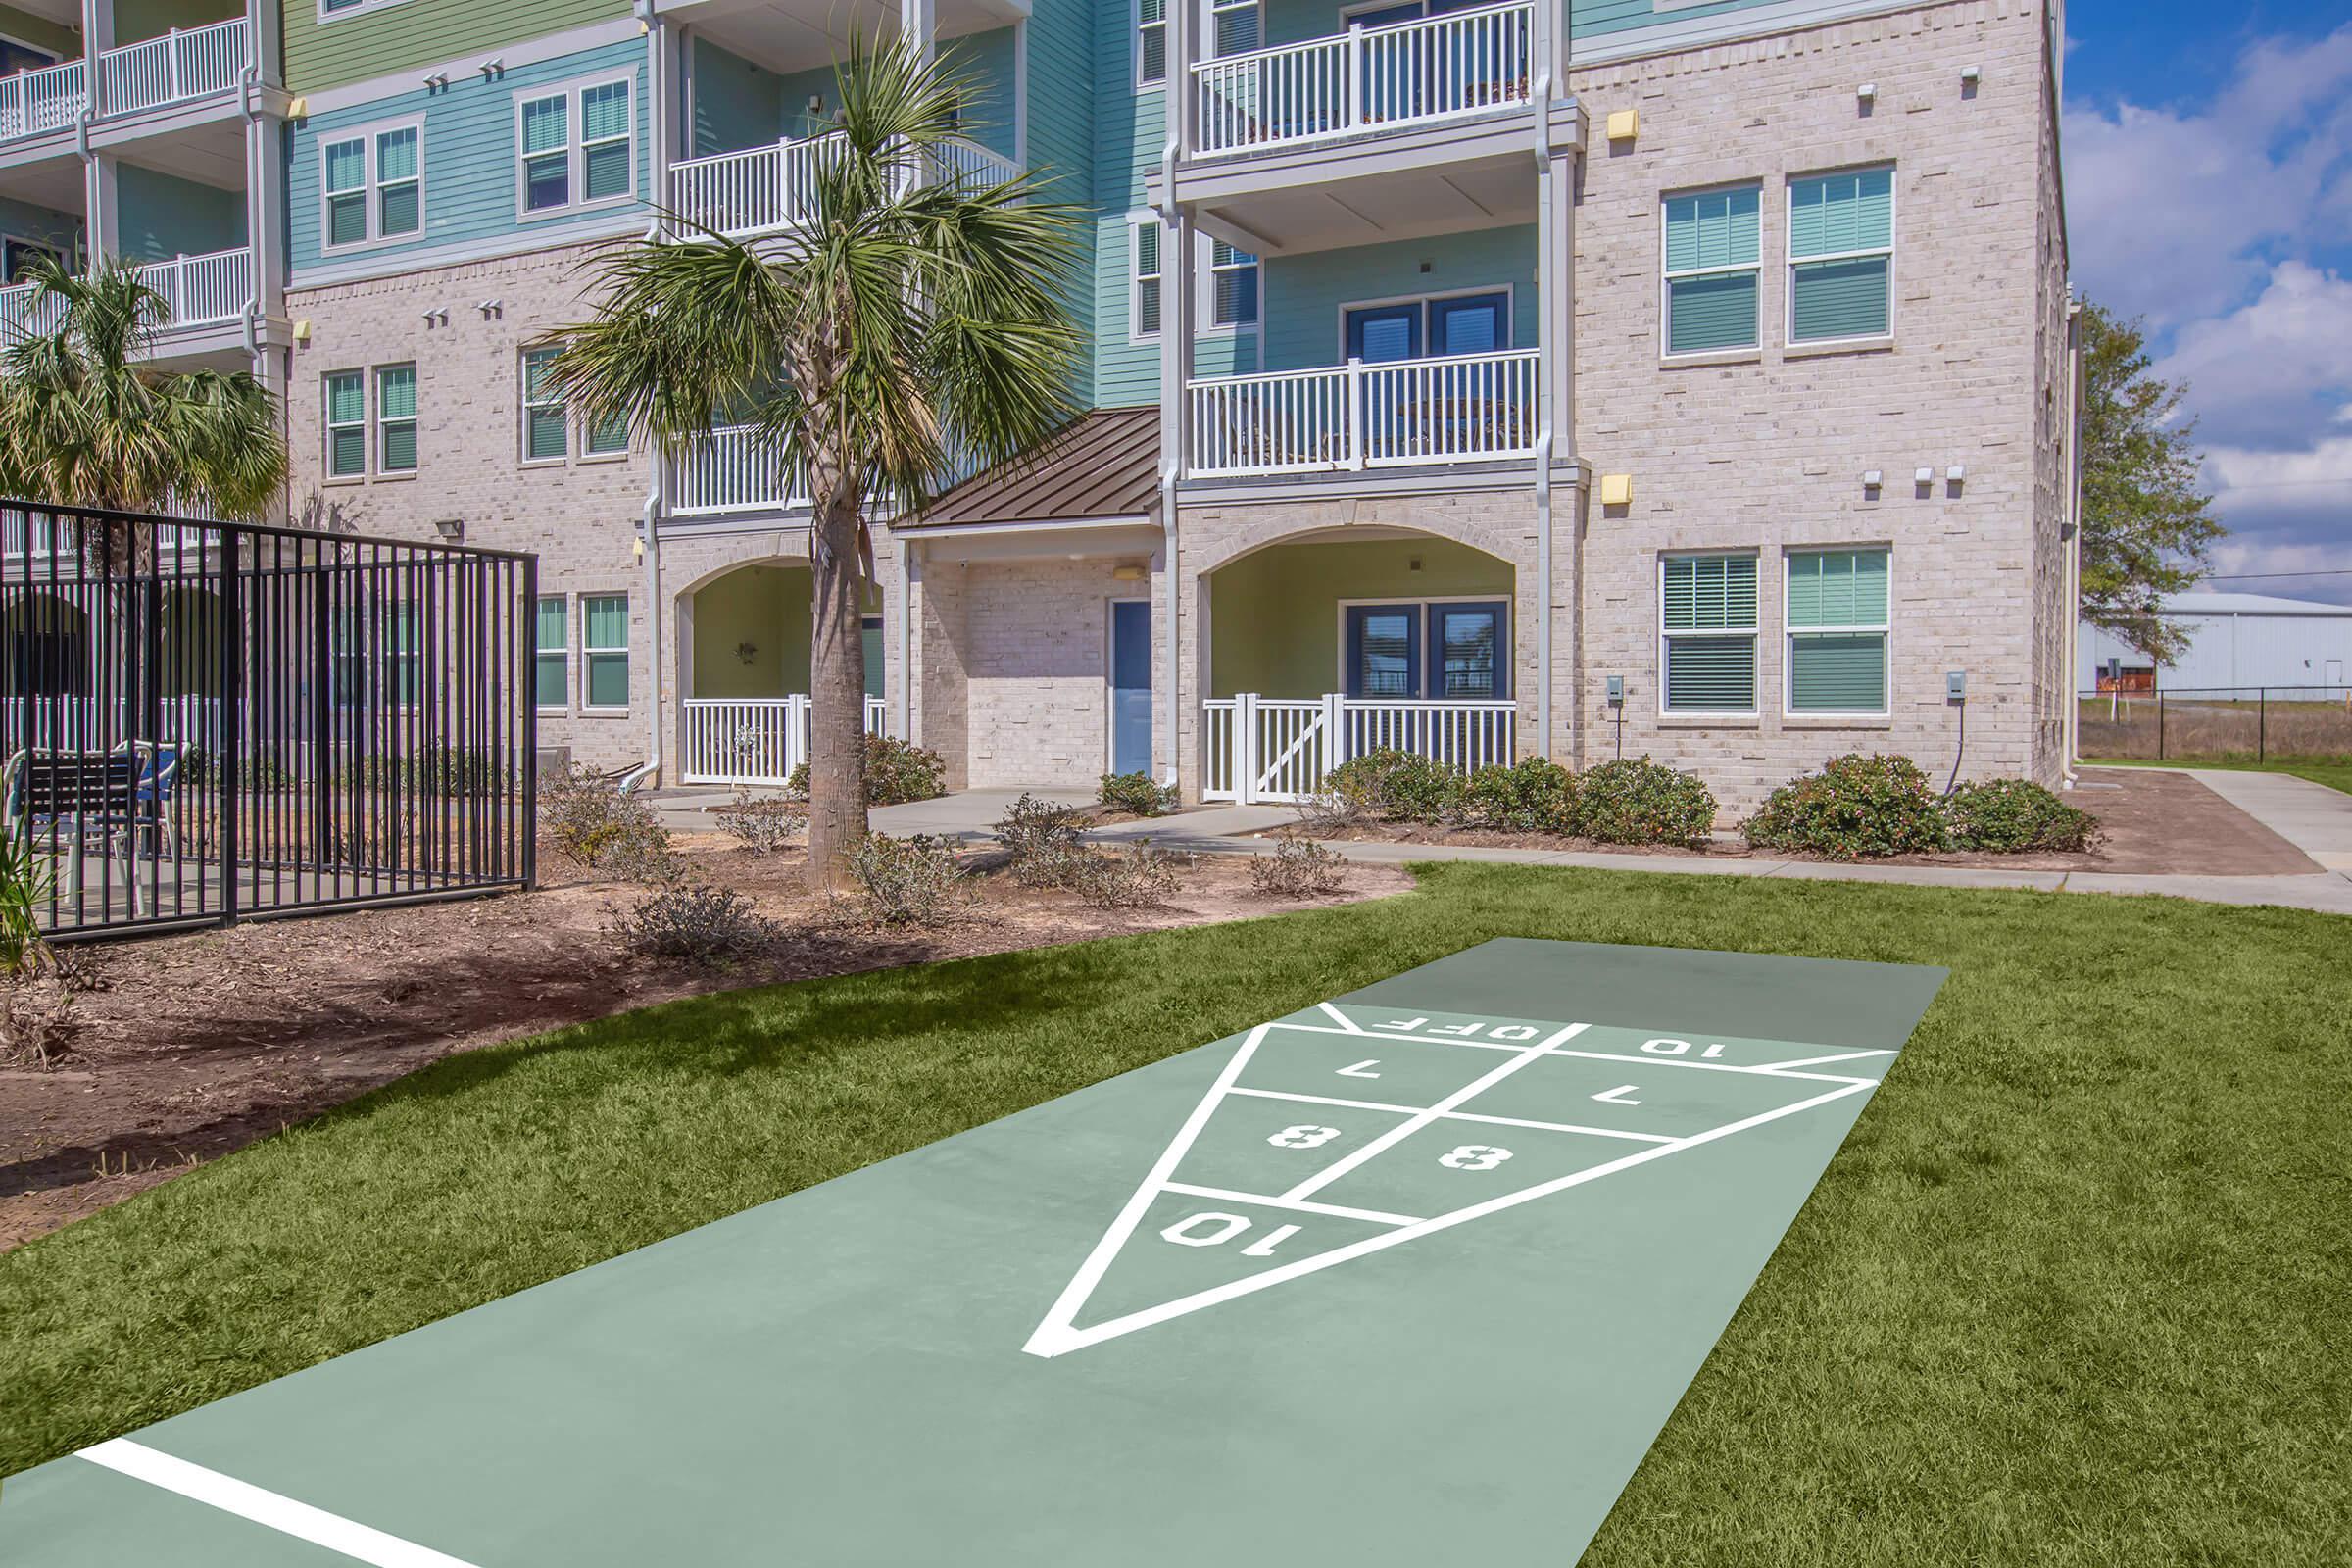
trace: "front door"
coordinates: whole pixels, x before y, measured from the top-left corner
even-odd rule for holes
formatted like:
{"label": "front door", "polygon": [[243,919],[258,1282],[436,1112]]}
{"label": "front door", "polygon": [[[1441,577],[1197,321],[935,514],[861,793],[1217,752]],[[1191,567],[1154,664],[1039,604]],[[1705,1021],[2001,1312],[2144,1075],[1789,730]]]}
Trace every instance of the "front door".
{"label": "front door", "polygon": [[1112,600],[1110,608],[1109,691],[1110,770],[1116,773],[1151,772],[1152,764],[1152,710],[1151,684],[1151,604],[1144,600]]}

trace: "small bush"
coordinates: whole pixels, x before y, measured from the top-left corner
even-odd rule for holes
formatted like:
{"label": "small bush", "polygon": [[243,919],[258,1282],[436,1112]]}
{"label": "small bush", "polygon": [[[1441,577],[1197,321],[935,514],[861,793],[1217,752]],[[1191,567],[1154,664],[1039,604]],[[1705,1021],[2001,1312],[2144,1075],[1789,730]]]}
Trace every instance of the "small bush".
{"label": "small bush", "polygon": [[1159,906],[1180,887],[1179,856],[1152,846],[1148,839],[1138,839],[1117,849],[1082,849],[1072,859],[1068,885],[1088,904],[1107,908]]}
{"label": "small bush", "polygon": [[1056,804],[1023,793],[997,821],[991,830],[1008,855],[1008,867],[1015,881],[1025,887],[1068,886],[1076,860],[1085,854],[1082,837],[1084,825],[1079,808]]}
{"label": "small bush", "polygon": [[1462,778],[1445,763],[1420,755],[1394,749],[1380,749],[1364,753],[1333,768],[1324,780],[1323,792],[1335,796],[1351,814],[1418,823],[1439,823],[1454,817],[1461,808],[1464,790]]}
{"label": "small bush", "polygon": [[758,954],[772,945],[779,931],[774,922],[759,914],[751,901],[733,890],[680,880],[657,889],[625,909],[609,911],[608,932],[619,947],[634,956],[710,965],[724,963]]}
{"label": "small bush", "polygon": [[2070,805],[2050,790],[2022,779],[1998,779],[1960,786],[1944,803],[1952,844],[1961,849],[1995,853],[2082,852],[2092,849],[2103,835],[2093,815]]}
{"label": "small bush", "polygon": [[1577,783],[1574,822],[1577,835],[1601,843],[1628,845],[1663,844],[1693,847],[1705,844],[1712,830],[1717,804],[1699,776],[1654,762],[1645,756],[1634,760],[1619,760],[1592,768]]}
{"label": "small bush", "polygon": [[62,973],[37,973],[27,969],[0,980],[0,1060],[46,1069],[70,1054],[82,1029],[73,988]]}
{"label": "small bush", "polygon": [[931,927],[947,924],[966,914],[975,899],[956,845],[943,837],[919,835],[902,839],[876,832],[850,852],[849,867],[860,890],[867,914],[879,924]]}
{"label": "small bush", "polygon": [[748,789],[739,788],[730,804],[713,814],[719,827],[753,855],[766,855],[780,850],[807,828],[808,814],[805,804],[774,797],[754,797]]}
{"label": "small bush", "polygon": [[1099,801],[1103,806],[1144,817],[1157,817],[1172,811],[1178,804],[1178,792],[1173,786],[1160,786],[1146,772],[1140,770],[1128,773],[1101,775]]}
{"label": "small bush", "polygon": [[1344,858],[1338,852],[1301,834],[1286,831],[1278,837],[1274,854],[1253,858],[1249,868],[1253,888],[1261,897],[1298,899],[1328,896],[1344,889]]}
{"label": "small bush", "polygon": [[1797,778],[1774,791],[1742,827],[1748,842],[1759,847],[1807,852],[1843,861],[1940,851],[1950,846],[1944,808],[1919,765],[1903,756],[1850,754],[1833,760],[1820,773]]}
{"label": "small bush", "polygon": [[1459,816],[1465,825],[1517,832],[1572,833],[1575,829],[1578,785],[1573,773],[1543,757],[1530,757],[1511,766],[1494,764],[1477,769],[1465,783]]}
{"label": "small bush", "polygon": [[[869,805],[888,806],[934,798],[945,793],[945,762],[939,753],[891,737],[869,734],[865,738],[862,761]],[[809,788],[809,764],[804,761],[797,766],[786,782],[789,793],[807,800]]]}
{"label": "small bush", "polygon": [[660,823],[649,801],[641,795],[621,793],[612,781],[573,762],[542,779],[539,797],[540,832],[574,863],[635,881],[658,884],[675,880],[675,860],[668,830]]}

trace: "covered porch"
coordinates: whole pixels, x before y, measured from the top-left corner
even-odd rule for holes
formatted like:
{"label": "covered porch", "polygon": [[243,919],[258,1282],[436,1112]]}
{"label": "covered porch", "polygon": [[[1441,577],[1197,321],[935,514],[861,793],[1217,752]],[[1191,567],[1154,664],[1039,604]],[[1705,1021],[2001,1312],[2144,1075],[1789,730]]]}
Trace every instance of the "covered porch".
{"label": "covered porch", "polygon": [[[812,574],[806,560],[781,558],[729,567],[678,595],[680,670],[679,782],[690,785],[736,784],[781,787],[809,754],[809,695]],[[885,725],[885,658],[880,595],[870,591],[863,625],[866,683],[865,720],[868,733],[882,733]]]}

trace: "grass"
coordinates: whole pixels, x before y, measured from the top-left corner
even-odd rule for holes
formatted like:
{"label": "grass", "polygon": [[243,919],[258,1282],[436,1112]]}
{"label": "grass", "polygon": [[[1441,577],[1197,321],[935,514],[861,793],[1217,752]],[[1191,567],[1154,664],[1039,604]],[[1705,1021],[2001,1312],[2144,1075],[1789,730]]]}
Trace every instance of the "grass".
{"label": "grass", "polygon": [[19,1469],[1502,933],[1950,964],[1954,974],[1584,1560],[1589,1565],[2343,1563],[2352,1509],[2352,1131],[2341,1090],[2352,1070],[2352,979],[2340,917],[2164,901],[1446,864],[1424,869],[1419,893],[1358,906],[702,998],[457,1057],[0,1259],[0,1474]]}
{"label": "grass", "polygon": [[2084,765],[2105,766],[2182,767],[2282,773],[2302,778],[2346,793],[2352,793],[2352,759],[2305,760],[2172,760],[2161,761],[2142,759],[2084,759]]}

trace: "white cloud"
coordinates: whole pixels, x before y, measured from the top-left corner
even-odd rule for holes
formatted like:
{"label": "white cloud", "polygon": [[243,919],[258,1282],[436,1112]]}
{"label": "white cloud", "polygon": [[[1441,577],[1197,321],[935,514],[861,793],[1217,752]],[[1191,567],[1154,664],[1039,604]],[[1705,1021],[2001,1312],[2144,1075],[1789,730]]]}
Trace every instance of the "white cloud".
{"label": "white cloud", "polygon": [[2176,334],[2174,351],[2156,365],[2157,375],[2188,381],[2202,440],[2277,451],[2313,440],[2345,416],[2352,392],[2352,281],[2292,259],[2276,265],[2259,296],[2239,309],[2184,324]]}

